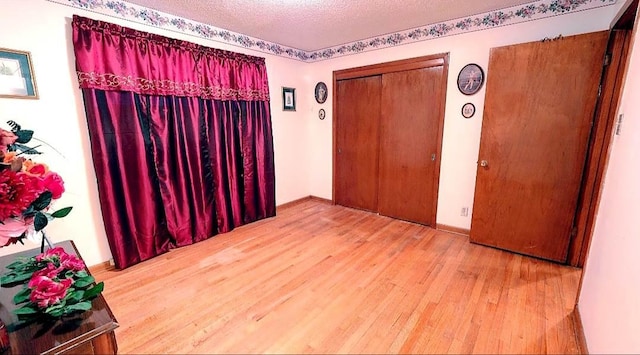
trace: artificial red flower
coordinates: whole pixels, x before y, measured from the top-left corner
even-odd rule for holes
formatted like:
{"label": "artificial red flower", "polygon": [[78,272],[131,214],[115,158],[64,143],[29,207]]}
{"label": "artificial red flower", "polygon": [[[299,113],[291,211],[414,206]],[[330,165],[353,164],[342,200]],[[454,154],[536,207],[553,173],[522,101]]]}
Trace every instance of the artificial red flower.
{"label": "artificial red flower", "polygon": [[[43,228],[46,224],[43,217],[49,220],[66,216],[72,208],[68,207],[60,213],[51,212],[48,205],[50,200],[44,192],[49,191],[52,199],[59,199],[65,190],[64,182],[58,174],[50,171],[48,165],[24,158],[23,154],[39,154],[38,147],[29,147],[25,144],[32,140],[33,131],[23,130],[19,124],[13,121],[7,121],[13,130],[9,131],[0,128],[0,247],[15,243],[25,238],[34,239],[39,236],[35,229],[34,220],[37,216],[40,220],[39,229]],[[28,218],[20,228],[9,219],[23,219]],[[14,224],[9,227],[2,226],[2,223]],[[39,202],[34,205],[35,200]]]}
{"label": "artificial red flower", "polygon": [[65,190],[64,186],[64,182],[60,175],[54,172],[48,172],[43,178],[43,182],[45,189],[52,193],[52,199],[57,199],[61,197]]}
{"label": "artificial red flower", "polygon": [[0,222],[10,217],[16,217],[21,215],[24,210],[28,208],[44,190],[44,185],[41,179],[19,172],[14,172],[10,170],[2,170],[0,173]]}
{"label": "artificial red flower", "polygon": [[57,303],[66,296],[67,291],[73,282],[73,279],[64,279],[59,282],[57,282],[45,276],[38,276],[34,275],[28,283],[28,287],[32,289],[30,296],[30,301],[36,304],[41,308],[46,308]]}
{"label": "artificial red flower", "polygon": [[35,176],[41,177],[48,173],[49,169],[47,165],[45,164],[39,163],[35,163],[31,160],[25,160],[22,165],[23,165],[23,170],[28,173]]}

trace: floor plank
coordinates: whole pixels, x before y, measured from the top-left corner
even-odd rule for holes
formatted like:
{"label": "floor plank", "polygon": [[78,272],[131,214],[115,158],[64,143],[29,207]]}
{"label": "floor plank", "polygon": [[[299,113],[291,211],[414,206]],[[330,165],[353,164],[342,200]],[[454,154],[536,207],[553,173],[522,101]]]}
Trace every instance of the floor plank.
{"label": "floor plank", "polygon": [[121,326],[116,331],[120,353],[496,353],[578,353],[574,326],[570,316],[577,291],[581,270],[469,243],[467,237],[365,212],[332,205],[324,201],[309,199],[278,210],[276,217],[254,223],[190,246],[180,248],[122,271],[93,269],[95,279],[105,281],[104,294]]}

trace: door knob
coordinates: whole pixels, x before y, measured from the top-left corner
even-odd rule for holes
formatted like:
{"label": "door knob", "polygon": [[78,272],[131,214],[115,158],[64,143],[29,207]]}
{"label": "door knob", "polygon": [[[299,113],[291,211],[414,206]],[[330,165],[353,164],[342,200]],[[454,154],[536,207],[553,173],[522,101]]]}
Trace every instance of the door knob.
{"label": "door knob", "polygon": [[480,166],[483,167],[488,167],[488,165],[489,165],[487,160],[481,160],[480,162]]}

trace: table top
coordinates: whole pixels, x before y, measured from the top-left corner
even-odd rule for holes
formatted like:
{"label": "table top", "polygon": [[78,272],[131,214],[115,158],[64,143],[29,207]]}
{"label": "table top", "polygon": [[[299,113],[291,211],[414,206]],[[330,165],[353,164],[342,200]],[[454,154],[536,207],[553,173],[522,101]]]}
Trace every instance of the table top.
{"label": "table top", "polygon": [[[16,307],[12,300],[15,294],[21,289],[23,285],[18,285],[11,287],[0,287],[0,317],[7,327],[12,354],[34,353],[44,354],[51,353],[58,353],[118,328],[118,324],[103,296],[101,294],[92,301],[92,309],[63,319],[47,325],[39,323],[33,323],[26,325],[19,323],[17,317],[12,312]],[[40,248],[28,250],[0,257],[0,274],[7,272],[6,266],[20,256],[30,257],[39,254]],[[62,247],[68,253],[81,257],[72,241],[63,241],[54,245]]]}

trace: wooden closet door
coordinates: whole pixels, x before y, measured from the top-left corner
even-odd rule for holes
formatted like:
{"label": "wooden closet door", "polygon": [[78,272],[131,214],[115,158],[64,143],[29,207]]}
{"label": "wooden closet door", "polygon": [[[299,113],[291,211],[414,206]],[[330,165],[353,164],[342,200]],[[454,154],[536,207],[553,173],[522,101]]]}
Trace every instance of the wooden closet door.
{"label": "wooden closet door", "polygon": [[442,66],[389,73],[382,75],[382,113],[381,120],[378,210],[380,214],[413,222],[434,226],[439,170],[440,123],[444,114],[443,104],[446,85]]}
{"label": "wooden closet door", "polygon": [[577,205],[597,97],[608,33],[606,31],[562,38],[549,42],[535,42],[491,49],[487,78],[487,84],[477,174],[470,238],[472,242],[483,244],[555,261],[565,262]]}
{"label": "wooden closet door", "polygon": [[336,81],[337,104],[336,136],[335,187],[335,203],[344,206],[377,212],[378,190],[378,147],[380,115],[381,76],[366,77]]}

